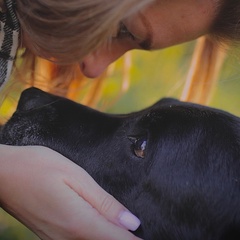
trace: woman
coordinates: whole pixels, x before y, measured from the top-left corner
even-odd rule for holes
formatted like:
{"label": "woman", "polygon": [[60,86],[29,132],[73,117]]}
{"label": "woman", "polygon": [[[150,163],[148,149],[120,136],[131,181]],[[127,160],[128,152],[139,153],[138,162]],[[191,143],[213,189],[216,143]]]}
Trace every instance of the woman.
{"label": "woman", "polygon": [[[151,0],[70,0],[66,1],[44,0],[4,0],[0,1],[3,14],[1,18],[2,23],[8,24],[15,34],[10,35],[11,50],[8,56],[1,54],[2,61],[1,68],[1,84],[7,81],[10,75],[10,69],[13,63],[14,67],[11,72],[13,78],[32,81],[36,78],[35,71],[39,57],[50,60],[55,65],[53,85],[67,87],[76,77],[76,72],[81,71],[86,77],[97,77],[111,63],[127,51],[135,48],[148,50],[162,48],[192,40],[206,34],[212,34],[221,37],[237,38],[229,26],[235,29],[238,23],[239,11],[235,20],[232,12],[240,8],[238,1],[232,0]],[[126,239],[136,239],[128,230],[135,230],[140,224],[137,218],[130,213],[119,203],[100,188],[84,170],[76,166],[65,158],[52,150],[42,147],[14,147],[1,145],[0,150],[0,160],[1,164],[0,173],[1,184],[0,189],[0,198],[2,207],[11,214],[22,222],[42,239]],[[15,50],[19,50],[20,64],[16,67],[15,56]],[[231,19],[222,20],[222,16],[226,15],[226,8],[230,14]],[[1,26],[1,34],[7,35]],[[16,38],[20,32],[20,39]],[[16,42],[20,45],[16,49]]]}

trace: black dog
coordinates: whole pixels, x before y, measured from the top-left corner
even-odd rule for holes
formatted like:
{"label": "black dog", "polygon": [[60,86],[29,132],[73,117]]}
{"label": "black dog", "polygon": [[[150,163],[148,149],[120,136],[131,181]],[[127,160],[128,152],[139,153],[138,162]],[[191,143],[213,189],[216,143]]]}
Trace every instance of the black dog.
{"label": "black dog", "polygon": [[0,135],[0,143],[14,145],[44,145],[59,152],[81,166],[106,190],[114,196],[138,217],[141,221],[141,226],[134,234],[148,240],[227,240],[240,239],[240,118],[222,111],[190,103],[185,103],[172,99],[163,99],[151,107],[139,112],[123,115],[115,115],[102,113],[60,97],[54,96],[34,88],[30,88],[22,93],[17,110],[9,121],[2,127]]}

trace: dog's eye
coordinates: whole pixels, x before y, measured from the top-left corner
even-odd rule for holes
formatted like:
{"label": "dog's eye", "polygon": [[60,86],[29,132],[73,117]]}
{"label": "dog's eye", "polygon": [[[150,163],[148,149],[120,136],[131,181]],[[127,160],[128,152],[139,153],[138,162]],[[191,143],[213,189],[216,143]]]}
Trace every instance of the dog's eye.
{"label": "dog's eye", "polygon": [[145,157],[145,153],[147,142],[147,141],[145,136],[128,136],[128,139],[133,143],[132,146],[133,151],[136,156],[140,158],[144,158]]}

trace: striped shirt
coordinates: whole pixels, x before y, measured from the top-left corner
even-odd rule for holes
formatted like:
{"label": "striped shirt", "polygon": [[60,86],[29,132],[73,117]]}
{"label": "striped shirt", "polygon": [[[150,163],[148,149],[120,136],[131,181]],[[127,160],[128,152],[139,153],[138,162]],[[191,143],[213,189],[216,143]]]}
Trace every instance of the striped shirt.
{"label": "striped shirt", "polygon": [[14,5],[13,0],[5,0],[6,10],[7,11],[2,11],[4,10],[0,9],[0,89],[9,78],[12,69],[13,63],[15,59],[18,46],[20,28],[18,20],[14,9]]}

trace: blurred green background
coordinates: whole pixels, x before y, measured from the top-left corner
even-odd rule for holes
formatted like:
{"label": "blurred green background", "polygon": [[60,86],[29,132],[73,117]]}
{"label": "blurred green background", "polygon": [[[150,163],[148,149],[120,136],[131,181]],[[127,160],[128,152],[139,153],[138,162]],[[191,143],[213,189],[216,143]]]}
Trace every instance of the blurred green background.
{"label": "blurred green background", "polygon": [[[118,98],[121,85],[123,59],[120,59],[117,63],[114,72],[104,83],[103,94],[96,107],[101,110],[114,113],[125,113],[139,110],[152,104],[161,98],[166,96],[179,98],[181,94],[189,66],[195,42],[192,42],[158,51],[151,52],[135,51],[131,54],[132,61],[129,74],[130,84],[128,90]],[[240,54],[239,49],[235,47],[228,52],[228,56],[222,68],[217,86],[210,104],[211,106],[223,109],[236,115],[240,116],[240,60],[239,58]],[[0,240],[34,240],[38,238],[23,226],[2,210],[0,212]],[[2,106],[2,113],[10,110],[15,108],[11,107],[12,101],[6,100]]]}

